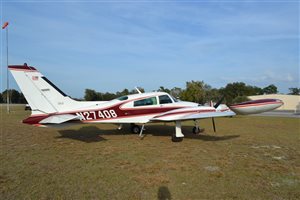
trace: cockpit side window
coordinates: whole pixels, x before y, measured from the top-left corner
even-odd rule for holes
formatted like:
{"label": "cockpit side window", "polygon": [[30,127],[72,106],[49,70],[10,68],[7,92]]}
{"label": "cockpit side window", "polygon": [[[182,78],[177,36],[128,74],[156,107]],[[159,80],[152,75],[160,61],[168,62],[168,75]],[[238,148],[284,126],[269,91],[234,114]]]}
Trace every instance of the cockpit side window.
{"label": "cockpit side window", "polygon": [[141,99],[143,100],[134,101],[134,107],[142,106],[157,105],[157,101],[156,97],[150,97],[152,98]]}
{"label": "cockpit side window", "polygon": [[173,103],[171,99],[168,95],[161,95],[160,97],[159,95],[159,100],[160,104],[164,104]]}

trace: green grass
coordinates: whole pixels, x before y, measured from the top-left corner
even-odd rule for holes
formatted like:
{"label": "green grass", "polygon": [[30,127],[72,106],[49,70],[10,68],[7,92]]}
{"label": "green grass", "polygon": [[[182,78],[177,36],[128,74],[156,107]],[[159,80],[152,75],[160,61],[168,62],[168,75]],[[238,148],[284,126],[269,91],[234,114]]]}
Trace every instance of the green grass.
{"label": "green grass", "polygon": [[188,122],[184,124],[184,131],[186,138],[180,143],[172,143],[170,137],[174,130],[173,124],[152,124],[147,126],[146,137],[142,140],[136,135],[130,134],[126,127],[121,131],[116,130],[117,126],[101,124],[70,127],[62,130],[32,127],[19,122],[30,114],[24,111],[22,107],[14,107],[12,113],[7,115],[4,108],[1,108],[1,125],[0,185],[1,199],[167,199],[223,199],[300,199],[300,120],[295,118],[259,117],[246,116],[230,118],[216,118],[217,134],[212,132],[211,120],[201,120],[201,126],[206,128],[205,135],[196,136],[191,134],[192,123]]}

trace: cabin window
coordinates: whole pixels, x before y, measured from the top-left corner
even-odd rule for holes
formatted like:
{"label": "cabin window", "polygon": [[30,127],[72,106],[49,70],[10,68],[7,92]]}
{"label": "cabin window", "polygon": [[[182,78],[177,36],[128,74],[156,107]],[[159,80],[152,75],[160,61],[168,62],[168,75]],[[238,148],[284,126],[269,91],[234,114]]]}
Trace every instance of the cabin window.
{"label": "cabin window", "polygon": [[156,97],[153,97],[149,98],[136,101],[134,101],[134,107],[143,106],[153,105],[157,105],[157,101]]}
{"label": "cabin window", "polygon": [[164,104],[173,103],[171,99],[168,95],[161,95],[163,96],[159,96],[159,100],[160,104]]}

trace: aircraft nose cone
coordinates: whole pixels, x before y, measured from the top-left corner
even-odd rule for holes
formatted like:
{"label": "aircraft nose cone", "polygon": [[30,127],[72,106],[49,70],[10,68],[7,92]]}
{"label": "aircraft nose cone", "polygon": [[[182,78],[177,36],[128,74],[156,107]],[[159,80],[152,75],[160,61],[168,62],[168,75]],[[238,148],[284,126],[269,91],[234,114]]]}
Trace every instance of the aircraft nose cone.
{"label": "aircraft nose cone", "polygon": [[276,102],[282,105],[285,103],[281,100],[279,99],[278,99],[277,98]]}

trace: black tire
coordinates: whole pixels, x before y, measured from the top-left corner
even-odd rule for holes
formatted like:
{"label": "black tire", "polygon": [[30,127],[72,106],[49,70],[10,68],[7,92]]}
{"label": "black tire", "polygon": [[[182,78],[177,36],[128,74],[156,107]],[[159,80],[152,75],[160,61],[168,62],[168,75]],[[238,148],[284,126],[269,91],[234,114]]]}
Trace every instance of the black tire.
{"label": "black tire", "polygon": [[172,142],[182,142],[183,141],[183,137],[176,137],[176,134],[173,134],[172,137]]}
{"label": "black tire", "polygon": [[200,132],[200,128],[198,127],[193,127],[193,131],[192,129],[193,134],[199,134]]}
{"label": "black tire", "polygon": [[195,127],[193,127],[193,131],[192,129],[193,134],[199,134],[204,132],[205,130],[203,127],[202,129],[198,127],[198,129]]}
{"label": "black tire", "polygon": [[140,126],[136,125],[132,125],[131,128],[131,132],[134,134],[140,134],[141,129]]}

